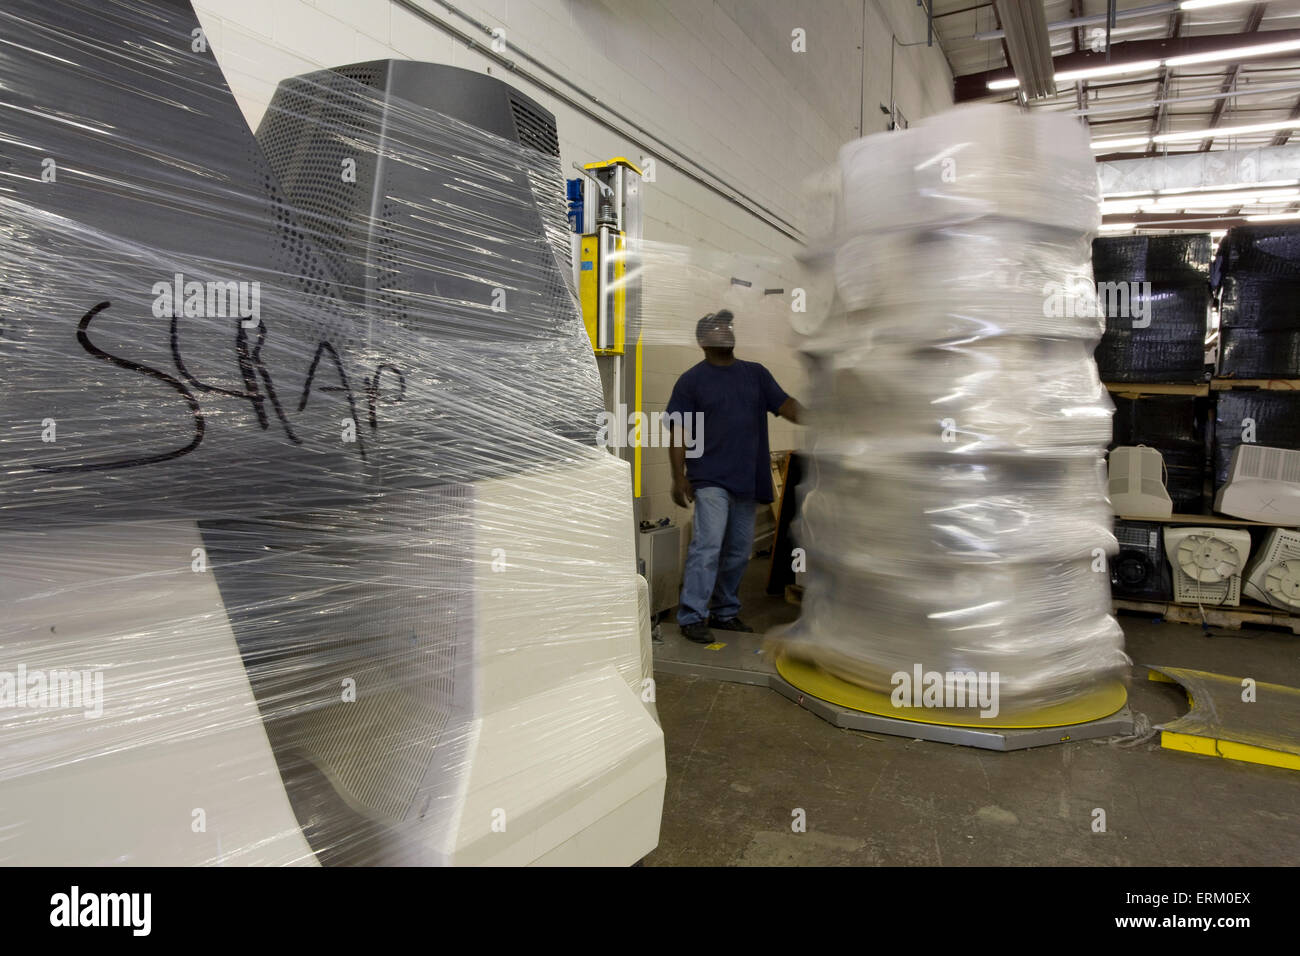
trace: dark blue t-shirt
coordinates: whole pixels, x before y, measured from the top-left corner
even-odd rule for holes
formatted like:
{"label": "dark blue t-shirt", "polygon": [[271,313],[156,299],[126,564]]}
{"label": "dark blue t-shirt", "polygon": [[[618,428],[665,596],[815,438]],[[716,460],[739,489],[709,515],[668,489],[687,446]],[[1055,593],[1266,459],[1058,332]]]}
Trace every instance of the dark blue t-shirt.
{"label": "dark blue t-shirt", "polygon": [[[690,447],[686,463],[687,475],[693,488],[713,486],[721,487],[737,496],[768,502],[773,501],[766,413],[776,414],[788,397],[762,364],[737,359],[731,365],[719,366],[703,361],[681,374],[673,389],[665,412],[684,416],[702,413],[702,456],[693,459]],[[701,438],[692,425],[682,425],[696,443]]]}

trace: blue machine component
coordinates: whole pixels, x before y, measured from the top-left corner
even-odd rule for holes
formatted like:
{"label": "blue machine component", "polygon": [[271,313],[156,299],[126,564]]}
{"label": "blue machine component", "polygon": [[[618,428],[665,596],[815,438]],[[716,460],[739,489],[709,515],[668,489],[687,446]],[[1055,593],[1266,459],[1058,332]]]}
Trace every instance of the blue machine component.
{"label": "blue machine component", "polygon": [[579,234],[583,233],[584,207],[584,185],[581,176],[566,180],[566,198],[568,202],[568,220],[572,231]]}

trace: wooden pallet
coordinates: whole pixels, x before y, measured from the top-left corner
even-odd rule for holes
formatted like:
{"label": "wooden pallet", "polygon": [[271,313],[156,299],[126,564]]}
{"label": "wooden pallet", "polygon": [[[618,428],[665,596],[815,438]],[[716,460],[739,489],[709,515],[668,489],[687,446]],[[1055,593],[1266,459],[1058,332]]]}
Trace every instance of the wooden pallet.
{"label": "wooden pallet", "polygon": [[1204,622],[1201,609],[1194,605],[1183,605],[1170,602],[1113,599],[1112,603],[1114,612],[1124,611],[1159,616],[1169,623],[1183,623],[1238,630],[1245,625],[1285,628],[1300,636],[1300,615],[1293,615],[1261,605],[1247,603],[1237,607],[1204,606]]}
{"label": "wooden pallet", "polygon": [[1256,389],[1280,391],[1291,391],[1300,390],[1300,380],[1290,379],[1244,379],[1216,378],[1211,381],[1211,389],[1218,391],[1237,389]]}
{"label": "wooden pallet", "polygon": [[1174,514],[1167,518],[1161,518],[1145,516],[1116,515],[1117,519],[1126,521],[1145,522],[1160,524],[1186,525],[1227,526],[1296,528],[1295,522],[1278,523],[1274,522],[1262,522],[1219,515],[1198,515]]}
{"label": "wooden pallet", "polygon": [[1151,395],[1187,395],[1201,397],[1208,396],[1211,386],[1207,383],[1188,384],[1172,383],[1129,383],[1107,382],[1105,386],[1110,392],[1129,398],[1134,398]]}

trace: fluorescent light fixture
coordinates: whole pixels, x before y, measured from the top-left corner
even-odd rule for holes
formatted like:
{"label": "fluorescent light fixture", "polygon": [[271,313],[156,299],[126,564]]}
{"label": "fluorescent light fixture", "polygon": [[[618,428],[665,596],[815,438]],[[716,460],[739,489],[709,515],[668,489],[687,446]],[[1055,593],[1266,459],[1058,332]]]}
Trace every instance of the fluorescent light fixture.
{"label": "fluorescent light fixture", "polygon": [[[1168,58],[1161,60],[1146,60],[1123,64],[1112,64],[1056,73],[1053,78],[1056,83],[1070,82],[1074,80],[1152,71],[1160,67],[1177,67],[1198,64],[1240,60],[1240,59],[1284,53],[1300,50],[1300,40],[1292,40],[1269,43],[1260,43]],[[1003,78],[986,82],[986,88],[993,91],[1015,89],[1020,85],[1017,78]],[[1193,9],[1224,4],[1230,2],[1245,2],[1245,0],[1216,0],[1212,3],[1205,0],[1187,0],[1182,5],[1182,9]],[[1189,7],[1188,3],[1197,5]]]}
{"label": "fluorescent light fixture", "polygon": [[1216,127],[1199,130],[1168,133],[1156,135],[1153,139],[1156,143],[1193,141],[1209,138],[1221,138],[1227,136],[1240,135],[1300,128],[1300,119],[1258,123],[1232,127]]}
{"label": "fluorescent light fixture", "polygon": [[1091,146],[1093,150],[1100,150],[1112,148],[1119,148],[1133,146],[1146,146],[1152,139],[1148,136],[1135,137],[1117,138],[1105,140],[1096,140],[1092,141]]}
{"label": "fluorescent light fixture", "polygon": [[1279,190],[1216,193],[1163,196],[1156,199],[1152,205],[1161,208],[1214,208],[1220,206],[1231,206],[1272,202],[1292,201],[1300,197],[1300,189],[1283,189]]}
{"label": "fluorescent light fixture", "polygon": [[1086,79],[1130,73],[1154,71],[1160,67],[1161,61],[1157,59],[1142,61],[1135,61],[1127,63],[1113,64],[1082,69],[1059,72],[1054,75],[1054,81],[1059,83],[1082,79]]}
{"label": "fluorescent light fixture", "polygon": [[1239,4],[1249,2],[1256,2],[1256,0],[1183,0],[1179,5],[1179,10],[1195,10],[1227,5]]}
{"label": "fluorescent light fixture", "polygon": [[1222,190],[1246,191],[1300,185],[1300,179],[1283,180],[1243,183],[1207,185],[1160,190],[1159,194],[1162,196],[1195,192],[1217,191]]}
{"label": "fluorescent light fixture", "polygon": [[1300,220],[1300,212],[1293,212],[1289,213],[1256,215],[1246,216],[1245,218],[1247,222],[1275,222]]}
{"label": "fluorescent light fixture", "polygon": [[1136,223],[1130,222],[1122,223],[1103,223],[1100,227],[1100,231],[1124,231],[1136,228]]}
{"label": "fluorescent light fixture", "polygon": [[1222,61],[1229,61],[1244,58],[1269,55],[1300,50],[1300,40],[1248,45],[1221,50],[1169,58],[1163,61],[1164,66],[1173,67]]}

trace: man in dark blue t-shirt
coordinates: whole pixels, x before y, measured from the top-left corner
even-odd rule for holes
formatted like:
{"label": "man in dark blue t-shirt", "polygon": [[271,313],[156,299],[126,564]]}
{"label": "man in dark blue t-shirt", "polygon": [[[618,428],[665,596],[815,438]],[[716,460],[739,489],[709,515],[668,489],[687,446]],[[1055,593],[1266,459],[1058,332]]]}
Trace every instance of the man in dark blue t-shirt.
{"label": "man in dark blue t-shirt", "polygon": [[[781,389],[765,366],[734,358],[733,314],[725,310],[704,316],[697,324],[696,337],[706,359],[683,373],[675,384],[665,415],[673,436],[670,454],[673,472],[673,500],[682,508],[694,501],[693,531],[685,566],[677,619],[684,637],[701,644],[713,641],[710,626],[725,630],[748,632],[753,630],[739,619],[739,586],[752,549],[756,503],[773,501],[766,415],[771,413],[799,423],[802,407]],[[688,463],[685,437],[694,435],[693,456]]]}

